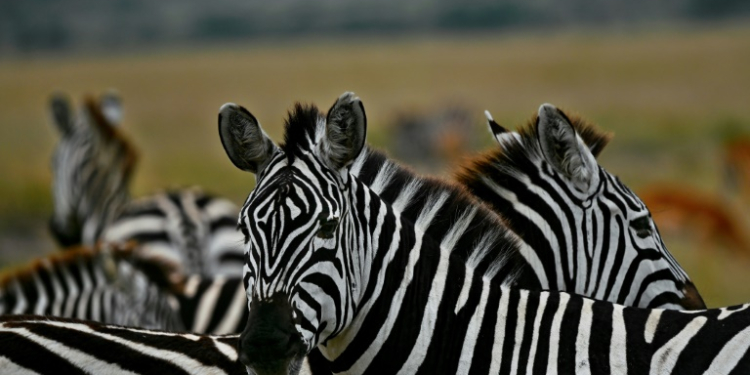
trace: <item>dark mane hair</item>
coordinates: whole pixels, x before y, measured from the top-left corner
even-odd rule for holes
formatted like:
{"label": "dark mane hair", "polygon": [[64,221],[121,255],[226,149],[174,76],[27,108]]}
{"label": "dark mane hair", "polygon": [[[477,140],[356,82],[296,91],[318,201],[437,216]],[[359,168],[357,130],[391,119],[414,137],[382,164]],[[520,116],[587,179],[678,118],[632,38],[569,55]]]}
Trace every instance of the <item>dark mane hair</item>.
{"label": "dark mane hair", "polygon": [[445,201],[435,218],[425,232],[434,238],[443,238],[460,216],[473,208],[475,212],[470,224],[451,253],[451,257],[467,263],[481,240],[488,239],[485,253],[475,269],[478,274],[486,274],[493,268],[497,268],[496,275],[502,275],[505,283],[511,283],[527,276],[524,262],[518,248],[517,238],[508,228],[501,217],[472,195],[461,185],[438,178],[419,175],[407,167],[402,166],[391,160],[383,153],[366,147],[354,163],[352,167],[358,171],[354,175],[363,183],[371,187],[379,174],[386,172],[390,177],[384,186],[376,192],[383,200],[392,204],[399,198],[399,194],[411,184],[418,184],[419,190],[402,212],[402,218],[415,222],[424,208],[433,205],[438,196],[445,195]]}
{"label": "dark mane hair", "polygon": [[138,153],[132,142],[115,126],[109,122],[102,112],[98,101],[89,95],[84,98],[84,108],[91,118],[93,130],[97,131],[107,143],[107,147],[117,147],[119,152],[124,154],[124,173],[127,178],[131,175],[138,161]]}
{"label": "dark mane hair", "polygon": [[284,143],[280,146],[291,163],[295,155],[302,151],[309,151],[312,147],[318,122],[322,117],[318,108],[314,105],[309,105],[296,103],[293,109],[289,111],[285,123],[285,130]]}

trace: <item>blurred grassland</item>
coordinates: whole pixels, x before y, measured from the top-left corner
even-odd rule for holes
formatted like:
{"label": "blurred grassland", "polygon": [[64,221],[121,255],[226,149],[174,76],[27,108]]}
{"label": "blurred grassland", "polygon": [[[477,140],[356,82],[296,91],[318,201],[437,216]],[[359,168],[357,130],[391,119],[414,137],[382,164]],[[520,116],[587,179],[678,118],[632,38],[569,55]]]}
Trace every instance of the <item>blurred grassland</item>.
{"label": "blurred grassland", "polygon": [[[477,114],[476,131],[483,132],[482,110],[489,109],[497,121],[510,127],[523,123],[543,101],[575,111],[617,135],[599,161],[634,190],[657,181],[688,184],[704,191],[719,191],[720,143],[731,134],[750,130],[750,27],[734,27],[706,30],[668,30],[630,34],[574,32],[551,35],[544,34],[432,38],[308,41],[217,46],[209,49],[165,51],[109,56],[48,57],[0,62],[0,254],[0,262],[27,245],[49,251],[54,248],[44,228],[51,209],[49,161],[57,135],[48,118],[47,98],[54,90],[66,91],[77,104],[84,93],[98,94],[108,88],[117,88],[124,99],[126,131],[142,153],[132,190],[135,197],[163,188],[199,185],[212,192],[227,196],[240,204],[255,183],[253,177],[234,168],[223,153],[216,131],[217,111],[224,102],[237,102],[252,111],[272,137],[280,141],[284,115],[295,101],[315,103],[326,110],[343,91],[353,90],[362,98],[367,111],[370,143],[387,149],[395,111],[412,109],[430,112],[450,103],[464,106]],[[693,240],[665,238],[665,242],[693,278],[711,306],[750,301],[750,255],[744,260],[697,245]],[[21,259],[33,252],[22,249]]]}

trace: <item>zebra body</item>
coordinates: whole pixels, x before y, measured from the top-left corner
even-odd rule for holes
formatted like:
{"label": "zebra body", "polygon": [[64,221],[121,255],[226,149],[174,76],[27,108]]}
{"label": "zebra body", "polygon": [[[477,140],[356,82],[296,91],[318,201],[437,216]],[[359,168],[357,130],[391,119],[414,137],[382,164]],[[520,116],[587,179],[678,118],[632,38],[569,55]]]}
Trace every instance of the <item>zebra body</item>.
{"label": "zebra body", "polygon": [[0,279],[0,315],[15,314],[30,314],[89,320],[108,324],[125,325],[153,329],[160,329],[208,334],[228,334],[241,332],[247,319],[247,302],[241,277],[221,277],[208,278],[197,275],[191,275],[183,279],[171,280],[172,273],[166,265],[172,265],[167,261],[140,257],[136,250],[125,248],[113,248],[106,251],[79,248],[36,260],[32,265],[13,272],[6,272]]}
{"label": "zebra body", "polygon": [[29,266],[14,272],[6,272],[0,279],[0,315],[17,314],[45,315],[89,320],[112,324],[174,330],[185,330],[176,309],[179,305],[179,301],[170,290],[168,273],[162,270],[163,265],[152,261],[145,267],[142,260],[138,260],[131,248],[90,249],[81,247],[47,257],[40,258]]}
{"label": "zebra body", "polygon": [[106,94],[99,101],[87,97],[80,112],[75,115],[67,99],[59,95],[52,98],[51,103],[54,122],[61,136],[52,159],[53,173],[53,190],[55,209],[50,225],[53,234],[62,246],[82,245],[93,246],[99,240],[122,243],[133,240],[141,244],[145,251],[174,260],[181,264],[183,273],[196,273],[204,275],[239,275],[242,263],[242,237],[236,229],[237,207],[228,200],[211,196],[195,188],[168,192],[131,200],[128,188],[137,159],[137,152],[119,128],[121,111],[118,97]]}
{"label": "zebra body", "polygon": [[611,137],[577,117],[570,117],[549,104],[541,106],[538,114],[519,132],[509,132],[497,124],[487,112],[489,127],[500,148],[468,160],[460,168],[456,177],[470,192],[503,216],[508,227],[520,237],[521,252],[541,282],[543,289],[566,291],[624,305],[650,308],[699,309],[705,306],[693,283],[666,248],[646,206],[628,187],[598,164],[595,158],[606,145]]}
{"label": "zebra body", "polygon": [[[466,229],[482,227],[475,219],[482,209],[476,206],[455,206],[449,195],[414,181],[388,202],[377,194],[378,178],[366,184],[349,172],[363,167],[366,120],[361,102],[350,94],[341,95],[324,119],[314,107],[297,107],[288,119],[285,143],[278,149],[263,132],[256,120],[246,109],[229,104],[220,109],[219,134],[230,159],[238,168],[257,174],[257,183],[239,215],[247,246],[244,278],[250,314],[240,340],[240,359],[252,374],[296,373],[305,354],[318,347],[334,373],[526,373],[526,364],[532,363],[532,372],[564,373],[571,360],[582,373],[625,373],[628,357],[638,361],[667,363],[651,373],[669,373],[674,366],[700,367],[687,362],[701,363],[730,358],[737,361],[720,361],[732,370],[748,371],[744,357],[750,342],[743,334],[750,323],[750,315],[744,306],[732,311],[730,319],[718,319],[728,311],[680,312],[628,308],[560,292],[535,292],[519,288],[529,270],[520,255],[517,241],[493,221],[489,230],[465,237]],[[727,328],[707,330],[720,352],[691,357],[684,352],[691,345],[677,346],[700,323],[716,318],[709,326]],[[620,327],[636,329],[638,318],[654,333],[652,346],[627,341],[637,335]],[[530,347],[557,355],[537,370],[537,357],[522,364],[517,353],[527,353]],[[571,345],[563,345],[573,336],[577,354],[568,355]],[[560,303],[554,308],[554,300],[571,304],[558,314]],[[572,321],[578,321],[578,331],[571,335],[560,330],[573,330]],[[447,215],[451,218],[449,225],[437,218]],[[422,198],[427,204],[411,205]],[[600,336],[610,338],[605,345]]]}
{"label": "zebra body", "polygon": [[149,330],[67,319],[32,316],[1,316],[0,321],[0,372],[7,375],[56,374],[207,374],[215,375],[246,374],[244,367],[237,360],[237,347],[238,335],[212,336]]}

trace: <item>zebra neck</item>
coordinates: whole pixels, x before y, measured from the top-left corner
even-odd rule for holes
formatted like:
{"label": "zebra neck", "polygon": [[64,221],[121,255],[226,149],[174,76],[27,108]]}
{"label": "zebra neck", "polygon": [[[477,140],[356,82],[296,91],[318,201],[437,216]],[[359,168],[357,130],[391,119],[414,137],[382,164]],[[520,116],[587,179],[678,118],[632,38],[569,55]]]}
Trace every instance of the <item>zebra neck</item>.
{"label": "zebra neck", "polygon": [[[477,238],[464,238],[467,228],[475,220],[476,208],[468,208],[460,212],[454,224],[447,228],[431,225],[447,201],[447,197],[439,196],[430,205],[424,205],[415,222],[403,218],[398,204],[390,205],[383,201],[369,187],[357,182],[352,189],[352,206],[365,208],[360,216],[369,219],[358,228],[367,239],[361,243],[371,244],[355,262],[355,269],[365,270],[359,280],[365,280],[355,303],[356,307],[353,319],[340,333],[319,347],[326,358],[334,362],[334,368],[366,369],[377,356],[396,350],[402,356],[412,345],[430,341],[436,322],[448,316],[447,311],[455,312],[462,319],[469,317],[476,306],[463,310],[468,303],[477,299],[480,294],[475,288],[484,284],[498,288],[505,283],[514,281],[513,264],[502,257],[491,257],[490,246],[495,243],[495,233]],[[402,340],[404,344],[393,347],[390,340]],[[414,361],[424,354],[416,353]],[[512,248],[514,243],[510,242],[504,245]],[[453,335],[452,331],[445,331],[445,335]]]}
{"label": "zebra neck", "polygon": [[82,231],[82,244],[86,246],[94,246],[103,234],[107,227],[111,225],[131,200],[129,193],[126,188],[118,188],[116,192],[106,194],[101,201],[97,200],[89,203],[87,208],[82,209],[86,213],[84,217]]}

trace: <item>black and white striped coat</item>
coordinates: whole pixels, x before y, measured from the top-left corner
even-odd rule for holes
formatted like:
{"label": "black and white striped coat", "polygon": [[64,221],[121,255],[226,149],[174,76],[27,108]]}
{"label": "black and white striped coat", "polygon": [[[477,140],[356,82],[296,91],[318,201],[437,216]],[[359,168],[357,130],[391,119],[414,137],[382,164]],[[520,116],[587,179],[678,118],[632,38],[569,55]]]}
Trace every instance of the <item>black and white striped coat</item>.
{"label": "black and white striped coat", "polygon": [[37,259],[29,266],[5,272],[0,278],[0,315],[15,314],[29,314],[89,320],[108,324],[125,325],[144,328],[215,334],[240,333],[247,319],[247,302],[240,277],[222,277],[208,278],[196,275],[174,279],[173,265],[163,259],[143,258],[137,249],[110,246],[103,249],[79,248]]}
{"label": "black and white striped coat", "polygon": [[[524,280],[525,269],[513,236],[497,229],[495,221],[487,232],[482,232],[482,220],[476,221],[480,208],[459,205],[441,190],[415,182],[388,201],[350,172],[368,155],[363,150],[366,119],[361,101],[347,93],[336,102],[324,119],[314,107],[297,107],[288,120],[285,144],[278,148],[267,138],[250,112],[233,105],[224,105],[220,115],[220,135],[233,164],[258,176],[257,184],[242,210],[242,227],[246,237],[245,281],[251,315],[240,339],[240,358],[252,374],[295,373],[304,355],[316,346],[330,362],[334,373],[525,373],[531,363],[531,373],[567,373],[571,367],[580,373],[643,373],[645,367],[657,375],[686,367],[686,373],[702,373],[712,365],[748,372],[746,330],[750,323],[747,305],[729,310],[685,312],[628,308],[560,292],[543,292],[517,289]],[[712,340],[710,350],[702,342],[687,340],[700,325],[700,336]],[[447,223],[434,218],[448,214],[452,219]],[[479,230],[471,237],[464,236],[467,228]],[[535,358],[520,359],[533,351]],[[705,354],[694,356],[696,349],[702,349]],[[428,204],[411,204],[424,198]],[[403,214],[418,207],[412,215]]]}
{"label": "black and white striped coat", "polygon": [[500,147],[490,152],[464,161],[455,177],[474,195],[501,214],[509,228],[520,237],[521,253],[540,280],[543,289],[566,291],[629,306],[656,308],[699,309],[705,306],[693,283],[666,248],[646,206],[628,187],[598,164],[595,159],[611,137],[577,117],[570,117],[547,103],[539,109],[539,113],[519,132],[509,132],[497,124],[487,112],[490,130]]}
{"label": "black and white striped coat", "polygon": [[77,320],[34,316],[0,316],[0,372],[7,375],[95,374],[99,375],[132,374],[246,375],[245,369],[237,360],[237,347],[238,335],[214,336],[148,330],[139,328],[117,326]]}
{"label": "black and white striped coat", "polygon": [[137,152],[119,128],[122,110],[118,96],[107,94],[100,99],[86,98],[80,112],[74,113],[67,98],[58,94],[51,99],[51,107],[55,125],[61,136],[52,158],[54,210],[50,225],[53,234],[62,246],[80,245],[93,246],[99,240],[120,243],[135,240],[147,251],[180,264],[182,273],[209,275],[239,275],[242,263],[242,237],[236,229],[237,206],[227,200],[211,196],[195,188],[165,192],[131,201],[128,188],[137,159]]}

